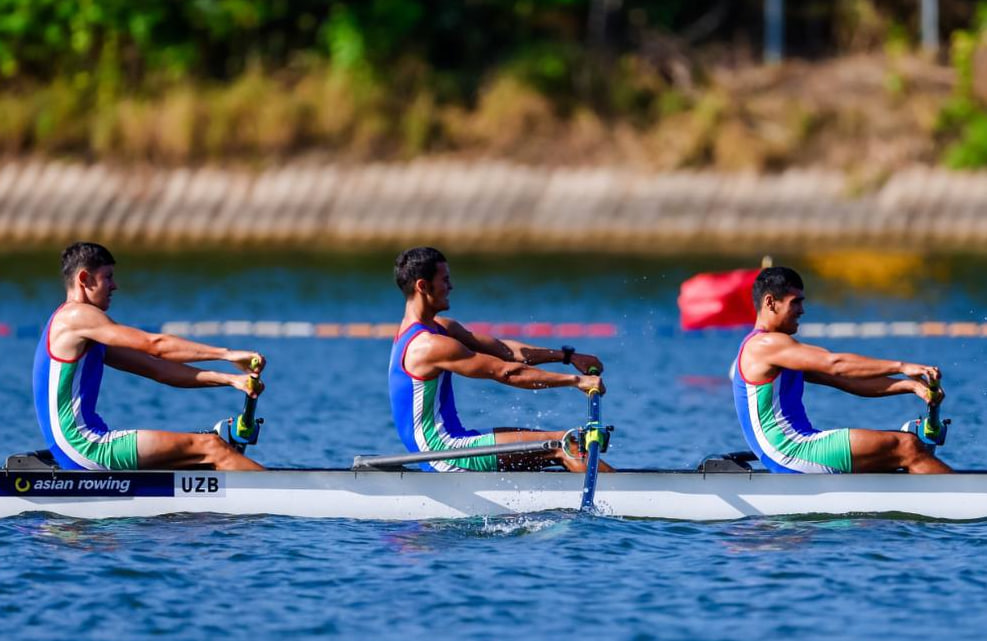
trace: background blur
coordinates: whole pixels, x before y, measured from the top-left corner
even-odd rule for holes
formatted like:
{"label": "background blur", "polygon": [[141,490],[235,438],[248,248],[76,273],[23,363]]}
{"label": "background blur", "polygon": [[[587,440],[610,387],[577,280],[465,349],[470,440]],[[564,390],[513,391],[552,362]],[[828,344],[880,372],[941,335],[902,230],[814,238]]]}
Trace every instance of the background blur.
{"label": "background blur", "polygon": [[194,2],[102,0],[0,0],[0,148],[7,158],[28,154],[119,162],[186,163],[267,163],[305,153],[333,160],[405,160],[426,155],[493,156],[534,163],[615,163],[652,169],[697,168],[776,170],[794,166],[820,166],[863,173],[872,180],[911,163],[975,168],[987,163],[987,53],[982,42],[987,3],[958,0],[717,0],[334,0],[198,0]]}
{"label": "background blur", "polygon": [[[987,162],[987,3],[956,0],[662,0],[197,0],[193,2],[102,0],[0,0],[0,246],[51,246],[84,236],[113,244],[179,248],[255,243],[297,247],[388,248],[437,239],[498,251],[594,249],[638,253],[735,250],[738,241],[754,252],[777,252],[778,238],[756,231],[779,226],[789,247],[950,249],[979,250],[987,244],[987,196],[975,171]],[[590,238],[593,220],[617,232],[612,239]]]}

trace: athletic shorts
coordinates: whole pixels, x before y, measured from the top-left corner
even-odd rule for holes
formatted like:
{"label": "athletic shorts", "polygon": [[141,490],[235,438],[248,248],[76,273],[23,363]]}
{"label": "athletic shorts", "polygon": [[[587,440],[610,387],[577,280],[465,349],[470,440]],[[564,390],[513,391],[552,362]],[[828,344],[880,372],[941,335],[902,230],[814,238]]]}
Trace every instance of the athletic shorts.
{"label": "athletic shorts", "polygon": [[776,471],[800,473],[852,473],[852,461],[849,430],[844,428],[816,432],[810,435],[789,436],[773,444],[777,452],[781,455],[780,459],[771,458],[771,462],[782,469]]}
{"label": "athletic shorts", "polygon": [[103,433],[83,432],[73,425],[62,431],[67,448],[57,445],[51,448],[52,454],[61,467],[68,469],[111,470],[138,470],[137,430],[111,430]]}
{"label": "athletic shorts", "polygon": [[[452,471],[498,471],[498,461],[496,455],[489,455],[466,458],[437,461],[422,464],[422,469],[429,471],[447,472]],[[458,448],[491,446],[496,444],[495,435],[491,433],[453,438],[447,438],[444,442],[437,438],[429,442],[429,451],[441,451]]]}

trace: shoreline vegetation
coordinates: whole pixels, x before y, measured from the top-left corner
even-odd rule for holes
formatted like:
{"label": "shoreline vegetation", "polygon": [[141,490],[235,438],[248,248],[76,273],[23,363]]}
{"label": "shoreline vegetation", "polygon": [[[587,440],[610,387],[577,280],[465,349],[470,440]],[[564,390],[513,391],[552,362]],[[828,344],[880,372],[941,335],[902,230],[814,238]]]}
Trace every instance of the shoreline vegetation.
{"label": "shoreline vegetation", "polygon": [[[851,191],[872,192],[896,172],[916,166],[962,168],[987,167],[987,37],[987,9],[944,11],[950,37],[938,57],[921,53],[897,3],[872,0],[809,3],[828,27],[815,52],[771,66],[757,63],[744,29],[756,23],[758,3],[664,3],[664,14],[645,2],[625,1],[613,15],[593,16],[600,4],[591,0],[436,2],[428,11],[413,0],[278,3],[271,0],[187,3],[152,0],[132,6],[119,0],[2,0],[10,8],[0,19],[0,152],[8,162],[27,157],[124,166],[263,168],[313,158],[328,164],[395,163],[426,159],[465,162],[496,160],[541,167],[606,167],[655,172],[692,170],[773,173],[794,169],[836,171],[848,176]],[[718,9],[739,26],[722,17],[703,38],[688,32]],[[787,18],[793,29],[810,20],[795,12]]]}

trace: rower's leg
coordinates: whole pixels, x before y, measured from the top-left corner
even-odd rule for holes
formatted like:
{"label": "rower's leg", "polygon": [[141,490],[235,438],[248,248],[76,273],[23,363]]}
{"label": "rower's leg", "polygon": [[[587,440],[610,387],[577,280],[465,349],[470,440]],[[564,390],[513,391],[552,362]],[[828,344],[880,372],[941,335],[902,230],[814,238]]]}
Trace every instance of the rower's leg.
{"label": "rower's leg", "polygon": [[[562,465],[570,472],[585,472],[586,468],[585,463],[582,459],[569,456],[557,449],[541,452],[498,455],[499,467],[503,470],[535,470],[554,465]],[[552,432],[540,431],[522,428],[495,428],[494,432],[497,444],[540,441],[549,440],[564,440],[567,433],[562,431]],[[599,472],[614,472],[613,468],[600,459],[599,464]]]}
{"label": "rower's leg", "polygon": [[949,473],[953,470],[928,451],[915,434],[904,432],[881,431],[862,429],[849,429],[853,472],[885,472],[904,469],[910,473]]}
{"label": "rower's leg", "polygon": [[263,467],[237,451],[215,433],[183,433],[152,430],[138,430],[137,435],[138,465],[139,469],[178,469],[205,466],[218,470],[261,470]]}

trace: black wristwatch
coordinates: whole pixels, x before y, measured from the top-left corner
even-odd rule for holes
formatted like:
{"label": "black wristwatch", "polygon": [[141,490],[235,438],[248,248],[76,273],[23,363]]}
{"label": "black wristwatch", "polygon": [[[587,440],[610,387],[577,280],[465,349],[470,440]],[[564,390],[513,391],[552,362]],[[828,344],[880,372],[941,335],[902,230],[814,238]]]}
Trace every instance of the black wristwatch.
{"label": "black wristwatch", "polygon": [[566,365],[571,364],[571,358],[575,352],[575,347],[568,345],[564,345],[560,348],[563,353],[563,357],[561,362]]}

